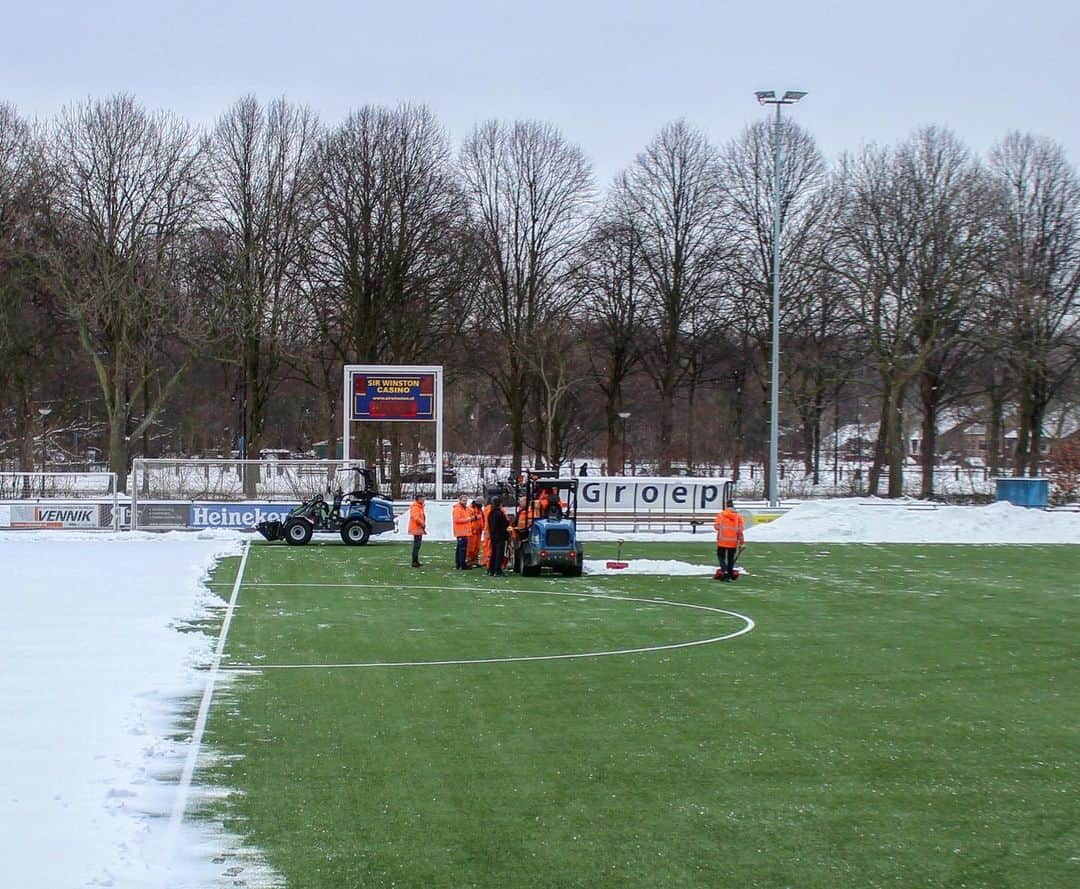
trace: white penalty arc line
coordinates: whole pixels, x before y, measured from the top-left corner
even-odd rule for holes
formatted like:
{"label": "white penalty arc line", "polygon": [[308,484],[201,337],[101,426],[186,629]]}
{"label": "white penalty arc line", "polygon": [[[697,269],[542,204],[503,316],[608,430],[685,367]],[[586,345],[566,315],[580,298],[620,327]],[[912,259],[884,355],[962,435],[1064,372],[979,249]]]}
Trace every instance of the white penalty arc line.
{"label": "white penalty arc line", "polygon": [[[394,589],[441,591],[464,591],[520,593],[618,601],[687,608],[715,613],[742,620],[745,626],[732,633],[698,640],[636,648],[542,655],[439,660],[431,661],[367,662],[328,664],[232,664],[228,666],[229,672],[246,673],[267,670],[312,669],[351,669],[400,667],[445,666],[566,660],[650,653],[707,645],[739,637],[752,631],[756,625],[752,618],[734,611],[703,605],[658,599],[551,590],[492,589],[487,587],[472,587],[416,585],[394,585]],[[247,586],[292,588],[305,587],[330,588],[364,588],[385,589],[388,584],[280,583],[248,582]]]}
{"label": "white penalty arc line", "polygon": [[251,544],[245,543],[240,563],[219,635],[198,711],[193,732],[179,781],[179,786],[170,817],[168,851],[171,859],[175,849],[179,828],[187,808],[192,783],[208,718],[216,681],[221,670],[221,663],[232,618],[242,584]]}

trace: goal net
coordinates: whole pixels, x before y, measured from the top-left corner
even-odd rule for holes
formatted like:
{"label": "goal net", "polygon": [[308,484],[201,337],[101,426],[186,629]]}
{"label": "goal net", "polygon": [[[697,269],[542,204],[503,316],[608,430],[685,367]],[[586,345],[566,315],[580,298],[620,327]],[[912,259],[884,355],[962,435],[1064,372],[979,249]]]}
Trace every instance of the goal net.
{"label": "goal net", "polygon": [[29,500],[60,499],[65,500],[114,498],[117,492],[117,479],[115,473],[105,472],[0,472],[0,500]]}
{"label": "goal net", "polygon": [[155,459],[135,459],[129,483],[133,501],[204,501],[237,502],[248,500],[275,502],[303,500],[315,493],[341,488],[348,492],[357,483],[353,473],[347,471],[356,462],[314,460]]}

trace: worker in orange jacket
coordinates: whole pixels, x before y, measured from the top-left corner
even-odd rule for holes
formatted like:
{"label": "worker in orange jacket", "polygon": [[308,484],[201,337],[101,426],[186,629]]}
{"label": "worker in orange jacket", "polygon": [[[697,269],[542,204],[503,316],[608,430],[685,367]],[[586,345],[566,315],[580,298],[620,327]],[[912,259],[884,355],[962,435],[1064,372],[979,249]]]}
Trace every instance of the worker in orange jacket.
{"label": "worker in orange jacket", "polygon": [[461,494],[457,502],[452,509],[452,517],[453,533],[457,543],[455,554],[455,569],[463,570],[468,567],[466,561],[468,541],[471,531],[471,516],[466,494]]}
{"label": "worker in orange jacket", "polygon": [[733,501],[729,500],[722,511],[716,515],[714,524],[717,534],[717,555],[720,568],[719,579],[729,581],[735,578],[734,566],[738,551],[745,543],[744,533],[745,527],[745,519],[735,510]]}
{"label": "worker in orange jacket", "polygon": [[484,527],[484,517],[479,499],[473,500],[469,505],[470,527],[466,556],[466,566],[471,569],[479,566],[479,560],[481,545],[481,539]]}
{"label": "worker in orange jacket", "polygon": [[412,558],[411,567],[421,567],[422,563],[419,560],[419,554],[423,537],[426,533],[426,523],[425,500],[424,495],[418,493],[410,507],[408,533],[413,536]]}
{"label": "worker in orange jacket", "polygon": [[[482,564],[490,566],[492,553],[491,518],[492,509],[498,509],[505,514],[505,510],[501,506],[500,498],[494,495],[488,504],[483,507],[483,529],[482,550],[483,560]],[[499,564],[504,568],[508,563],[508,558],[505,552],[506,535],[497,544],[504,548]],[[509,517],[507,517],[507,526],[509,523]]]}

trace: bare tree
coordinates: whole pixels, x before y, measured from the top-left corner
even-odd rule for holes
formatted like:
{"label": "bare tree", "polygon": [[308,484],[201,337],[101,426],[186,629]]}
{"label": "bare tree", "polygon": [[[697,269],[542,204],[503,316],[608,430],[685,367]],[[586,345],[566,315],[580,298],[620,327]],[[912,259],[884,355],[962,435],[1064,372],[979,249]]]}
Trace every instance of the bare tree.
{"label": "bare tree", "polygon": [[[846,160],[843,172],[843,210],[837,227],[844,251],[836,266],[864,339],[874,359],[882,387],[882,410],[878,455],[889,463],[889,496],[901,496],[905,453],[903,411],[908,385],[922,374],[924,411],[930,428],[936,428],[936,410],[942,394],[933,381],[942,379],[957,343],[967,335],[966,327],[986,258],[986,194],[981,174],[964,147],[949,133],[930,126],[896,149],[867,149],[856,161]],[[870,491],[876,491],[881,465],[879,458],[871,470]],[[928,472],[928,496],[933,490],[932,462]],[[934,454],[932,431],[929,446]]]}
{"label": "bare tree", "polygon": [[664,127],[616,183],[613,197],[625,219],[632,220],[648,279],[648,307],[645,317],[650,344],[644,362],[661,400],[658,421],[659,473],[670,474],[673,449],[673,420],[675,399],[688,371],[688,341],[685,329],[692,315],[701,311],[702,304],[719,298],[718,273],[724,253],[728,220],[720,187],[717,154],[704,135],[681,120]]}
{"label": "bare tree", "polygon": [[19,465],[24,470],[32,469],[32,441],[34,430],[33,398],[41,396],[47,368],[59,342],[57,331],[60,322],[48,293],[40,287],[40,255],[44,235],[38,221],[48,205],[50,179],[45,168],[40,135],[11,105],[0,103],[0,411],[11,418]]}
{"label": "bare tree", "polygon": [[[274,392],[281,379],[284,354],[290,339],[297,333],[303,317],[300,276],[301,259],[314,224],[311,202],[314,173],[313,157],[319,133],[317,118],[312,111],[277,99],[264,108],[253,96],[240,99],[217,123],[212,139],[217,224],[227,233],[223,304],[227,330],[236,348],[241,416],[240,456],[257,455],[261,446],[266,415]],[[253,478],[248,480],[247,489],[252,493]]]}
{"label": "bare tree", "polygon": [[1080,310],[1080,181],[1057,143],[1016,132],[1009,134],[991,153],[991,167],[1001,192],[1001,212],[995,217],[1002,255],[993,283],[1005,324],[1004,356],[1015,376],[1019,401],[1018,436],[1013,468],[1015,475],[1038,475],[1043,421],[1049,404],[1064,383],[1070,379],[1080,361]]}
{"label": "bare tree", "polygon": [[473,221],[472,232],[480,263],[481,281],[477,310],[480,332],[498,337],[505,351],[505,360],[491,360],[485,364],[507,404],[512,447],[512,470],[515,475],[521,470],[525,413],[534,380],[530,355],[535,330],[562,317],[574,296],[567,282],[577,250],[588,232],[587,206],[593,195],[592,170],[579,147],[569,144],[553,125],[530,121],[509,125],[491,122],[479,126],[465,143],[461,155],[461,167]]}
{"label": "bare tree", "polygon": [[[456,180],[447,138],[431,111],[423,106],[403,105],[394,109],[367,106],[354,113],[320,142],[316,190],[318,223],[309,258],[312,307],[326,342],[334,347],[322,350],[326,360],[347,361],[408,363],[435,358],[461,329],[467,316],[472,283],[463,256],[464,198]],[[391,479],[394,492],[399,491],[399,426],[391,428]]]}
{"label": "bare tree", "polygon": [[[119,95],[103,101],[89,102],[66,109],[55,123],[52,139],[53,161],[57,176],[55,246],[50,258],[51,281],[95,371],[103,396],[108,421],[110,467],[125,483],[128,469],[128,441],[152,423],[189,363],[205,325],[188,301],[178,297],[173,284],[184,238],[205,206],[204,142],[190,126],[163,112],[150,113],[129,96]],[[159,364],[161,344],[167,336],[185,345],[176,369],[150,394],[154,376],[146,370]],[[142,414],[133,422],[135,402],[144,404]]]}
{"label": "bare tree", "polygon": [[642,322],[645,276],[637,230],[629,221],[619,217],[617,208],[608,207],[584,247],[580,268],[574,279],[574,286],[581,295],[584,327],[589,344],[586,357],[593,376],[604,398],[604,421],[606,440],[606,464],[612,471],[626,462],[619,433],[619,414],[623,409],[623,386],[642,361]]}

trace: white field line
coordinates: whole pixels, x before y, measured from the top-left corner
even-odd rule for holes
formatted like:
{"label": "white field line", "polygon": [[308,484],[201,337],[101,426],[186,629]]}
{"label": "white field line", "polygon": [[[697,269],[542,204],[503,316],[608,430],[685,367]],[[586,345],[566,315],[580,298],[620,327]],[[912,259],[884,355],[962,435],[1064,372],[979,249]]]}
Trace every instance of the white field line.
{"label": "white field line", "polygon": [[[749,617],[737,612],[710,606],[664,600],[579,592],[509,589],[504,592],[630,602],[694,609],[720,614],[742,620],[745,626],[732,633],[703,639],[663,645],[625,649],[543,655],[440,660],[434,661],[280,664],[229,664],[229,670],[239,673],[276,669],[349,669],[390,667],[444,666],[565,660],[658,652],[707,645],[735,638],[754,630],[755,622]],[[293,583],[256,582],[247,582],[248,587],[301,588],[305,587],[359,589],[367,588],[385,589],[387,584]],[[446,591],[503,592],[489,587],[461,587],[413,585],[395,585],[395,589]]]}
{"label": "white field line", "polygon": [[242,583],[251,544],[245,544],[237,574],[235,579],[201,701],[170,818],[168,851],[170,864],[175,850],[180,826],[187,808],[192,783],[208,718],[209,711],[232,618]]}

